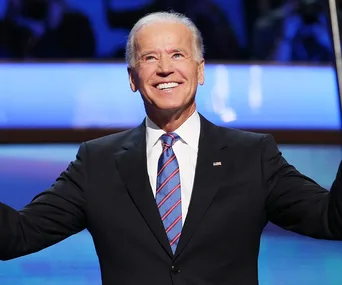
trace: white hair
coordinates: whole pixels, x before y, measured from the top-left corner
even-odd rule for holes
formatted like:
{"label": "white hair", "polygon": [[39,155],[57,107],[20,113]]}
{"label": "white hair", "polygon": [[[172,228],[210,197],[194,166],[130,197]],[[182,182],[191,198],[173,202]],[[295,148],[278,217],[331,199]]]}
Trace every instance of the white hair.
{"label": "white hair", "polygon": [[192,34],[193,41],[194,55],[195,60],[199,62],[203,59],[204,53],[204,48],[203,41],[201,33],[191,19],[180,13],[174,12],[154,12],[143,17],[134,25],[129,34],[128,39],[126,44],[125,57],[127,63],[129,67],[134,67],[136,63],[135,37],[136,33],[142,28],[147,25],[152,24],[158,22],[172,22],[182,24],[188,28]]}

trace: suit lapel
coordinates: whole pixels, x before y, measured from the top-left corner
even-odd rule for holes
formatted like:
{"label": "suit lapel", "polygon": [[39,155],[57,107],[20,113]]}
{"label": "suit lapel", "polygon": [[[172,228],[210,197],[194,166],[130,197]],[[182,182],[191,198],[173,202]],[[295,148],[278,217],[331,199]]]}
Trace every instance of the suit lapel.
{"label": "suit lapel", "polygon": [[220,136],[219,128],[208,121],[201,116],[201,129],[196,170],[192,194],[187,216],[183,228],[179,243],[175,253],[175,258],[180,254],[189,241],[205,215],[216,194],[219,187],[219,180],[228,175],[222,171],[227,171],[227,166],[223,167],[220,164],[222,159],[221,150],[226,146],[222,143],[222,139]]}
{"label": "suit lapel", "polygon": [[123,146],[125,150],[117,159],[117,167],[133,201],[147,224],[167,253],[172,257],[173,255],[160,216],[151,188],[147,170],[146,151],[145,126],[144,123],[137,128],[133,130],[131,135]]}

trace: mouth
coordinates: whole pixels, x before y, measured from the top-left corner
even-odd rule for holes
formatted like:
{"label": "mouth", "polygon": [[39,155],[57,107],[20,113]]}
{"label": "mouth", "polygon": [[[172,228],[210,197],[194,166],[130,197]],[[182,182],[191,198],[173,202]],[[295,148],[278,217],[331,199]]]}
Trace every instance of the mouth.
{"label": "mouth", "polygon": [[166,83],[160,83],[154,86],[159,90],[165,91],[169,91],[179,86],[180,84],[181,83],[173,82],[168,82]]}

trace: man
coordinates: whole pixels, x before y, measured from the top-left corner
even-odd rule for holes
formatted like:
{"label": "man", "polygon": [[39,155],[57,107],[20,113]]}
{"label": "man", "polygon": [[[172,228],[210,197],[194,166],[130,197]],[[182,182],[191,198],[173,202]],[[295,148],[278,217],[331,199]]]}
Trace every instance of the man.
{"label": "man", "polygon": [[80,147],[77,158],[60,176],[52,187],[38,196],[21,211],[17,212],[4,204],[0,205],[0,258],[5,260],[40,250],[86,228],[92,235],[100,262],[103,284],[146,284],[150,285],[213,284],[258,284],[257,260],[261,233],[269,220],[287,229],[316,238],[342,239],[342,180],[341,167],[330,193],[302,174],[284,160],[271,136],[218,127],[212,124],[196,112],[195,96],[197,85],[204,83],[203,45],[200,33],[189,19],[179,14],[169,13],[154,13],[139,20],[133,28],[129,36],[126,50],[130,85],[133,91],[141,92],[147,115],[146,120],[137,128],[84,143]]}

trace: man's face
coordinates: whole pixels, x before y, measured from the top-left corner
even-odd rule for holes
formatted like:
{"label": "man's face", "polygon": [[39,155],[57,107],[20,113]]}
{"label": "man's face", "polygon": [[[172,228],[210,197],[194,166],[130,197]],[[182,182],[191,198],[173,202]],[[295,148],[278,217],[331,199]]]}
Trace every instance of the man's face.
{"label": "man's face", "polygon": [[137,32],[135,38],[136,58],[136,67],[129,69],[130,83],[131,88],[134,92],[139,90],[143,98],[147,114],[152,115],[163,113],[183,112],[189,110],[195,109],[195,102],[194,100],[198,83],[204,84],[204,61],[197,62],[194,57],[193,39],[190,30],[182,24],[170,22],[158,22],[146,26]]}

